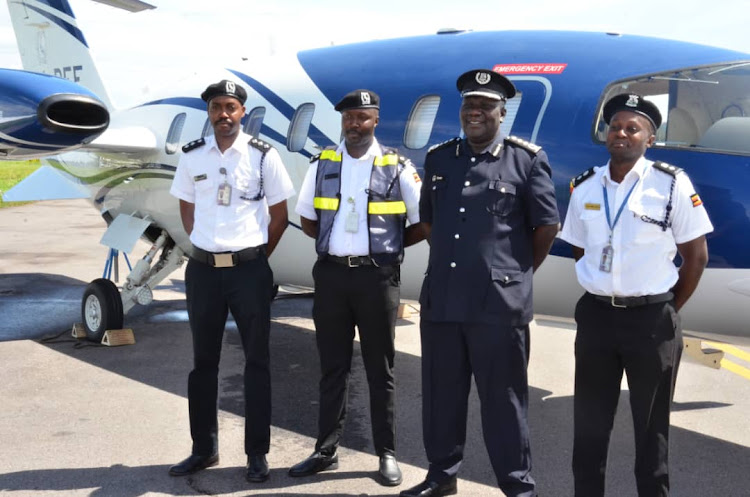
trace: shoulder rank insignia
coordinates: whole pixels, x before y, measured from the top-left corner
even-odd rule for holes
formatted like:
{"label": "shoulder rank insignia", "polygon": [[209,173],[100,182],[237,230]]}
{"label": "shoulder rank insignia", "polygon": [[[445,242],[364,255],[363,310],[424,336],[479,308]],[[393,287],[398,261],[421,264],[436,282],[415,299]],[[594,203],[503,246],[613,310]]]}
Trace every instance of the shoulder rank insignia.
{"label": "shoulder rank insignia", "polygon": [[185,153],[189,152],[202,146],[205,145],[205,138],[202,138],[195,140],[188,143],[182,147],[182,151]]}
{"label": "shoulder rank insignia", "polygon": [[576,187],[586,180],[594,175],[595,168],[592,167],[570,180],[570,192],[572,193],[575,187]]}
{"label": "shoulder rank insignia", "polygon": [[441,149],[452,145],[460,141],[460,137],[456,137],[438,144],[434,145],[428,149],[428,154]]}
{"label": "shoulder rank insignia", "polygon": [[257,138],[253,137],[248,143],[253,147],[265,153],[273,147],[271,145]]}
{"label": "shoulder rank insignia", "polygon": [[543,148],[539,146],[527,141],[512,135],[505,138],[505,140],[528,151],[533,154],[536,154]]}
{"label": "shoulder rank insignia", "polygon": [[683,171],[681,168],[659,161],[657,161],[652,164],[654,168],[670,175],[674,177],[678,174]]}

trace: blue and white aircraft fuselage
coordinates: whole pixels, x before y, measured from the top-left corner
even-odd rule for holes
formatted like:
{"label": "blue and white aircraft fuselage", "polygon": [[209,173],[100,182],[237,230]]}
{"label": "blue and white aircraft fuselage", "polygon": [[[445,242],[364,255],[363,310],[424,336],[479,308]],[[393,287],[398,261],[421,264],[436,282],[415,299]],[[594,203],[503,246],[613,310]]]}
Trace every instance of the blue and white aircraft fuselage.
{"label": "blue and white aircraft fuselage", "polygon": [[[509,101],[503,131],[543,146],[551,160],[560,213],[566,213],[570,179],[584,170],[607,162],[601,107],[610,96],[627,91],[640,92],[659,106],[665,121],[646,157],[676,165],[688,172],[716,228],[708,237],[710,260],[698,290],[682,312],[684,328],[705,334],[750,337],[750,54],[663,39],[596,33],[541,31],[459,32],[304,50],[289,59],[276,58],[265,65],[255,62],[194,77],[172,95],[125,110],[110,109],[111,121],[106,133],[78,150],[43,159],[61,178],[85,187],[90,200],[109,222],[122,215],[145,220],[143,234],[164,251],[152,268],[153,252],[123,287],[122,298],[126,310],[136,302],[147,302],[149,290],[179,264],[181,255],[191,250],[179,218],[178,201],[167,194],[183,144],[210,133],[205,104],[198,96],[209,83],[230,78],[248,89],[244,130],[273,144],[280,152],[297,190],[317,150],[340,141],[340,118],[332,104],[354,88],[370,88],[382,97],[378,141],[397,148],[419,167],[429,147],[461,134],[456,76],[472,68],[490,68],[507,75],[517,87],[519,95]],[[39,50],[25,49],[21,57],[26,69],[53,74],[55,67],[79,66],[79,82],[106,103],[110,102],[88,52],[67,1],[28,0],[22,18],[18,1],[8,1],[20,48],[38,44],[38,23],[47,22],[44,62]],[[582,290],[576,283],[571,249],[559,239],[535,279],[535,312],[569,317]],[[311,268],[315,258],[314,243],[297,228],[298,220],[295,214],[272,260],[277,283],[312,285]],[[426,265],[428,246],[425,242],[407,250],[402,276],[404,297],[416,298]],[[53,40],[66,50],[56,54]],[[114,239],[128,238],[120,233],[112,233]],[[290,200],[290,212],[294,212],[295,197]]]}

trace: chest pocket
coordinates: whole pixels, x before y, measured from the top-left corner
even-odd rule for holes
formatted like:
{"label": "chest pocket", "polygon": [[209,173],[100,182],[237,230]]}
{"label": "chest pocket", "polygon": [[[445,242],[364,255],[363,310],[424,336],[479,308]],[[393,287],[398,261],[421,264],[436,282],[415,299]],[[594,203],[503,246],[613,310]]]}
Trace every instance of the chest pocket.
{"label": "chest pocket", "polygon": [[[585,238],[588,246],[596,246],[603,245],[607,242],[609,235],[609,228],[607,223],[605,209],[603,205],[599,203],[599,209],[584,209],[581,211],[580,218],[585,230]],[[592,206],[597,204],[592,202]]]}
{"label": "chest pocket", "polygon": [[516,186],[511,183],[499,180],[491,180],[489,183],[489,190],[487,211],[496,216],[506,216],[512,212],[517,202],[517,193]]}

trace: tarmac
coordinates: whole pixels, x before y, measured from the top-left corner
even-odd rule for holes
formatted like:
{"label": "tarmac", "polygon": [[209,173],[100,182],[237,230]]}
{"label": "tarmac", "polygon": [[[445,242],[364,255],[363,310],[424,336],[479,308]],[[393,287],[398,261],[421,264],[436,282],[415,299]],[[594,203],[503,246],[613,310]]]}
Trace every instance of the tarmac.
{"label": "tarmac", "polygon": [[[186,392],[192,354],[185,309],[183,270],[176,271],[155,290],[156,302],[126,315],[125,326],[134,329],[135,345],[105,347],[70,337],[70,327],[80,319],[80,298],[88,281],[101,277],[107,249],[97,243],[106,225],[86,201],[54,201],[0,209],[0,411],[0,494],[19,496],[94,496],[117,497],[156,496],[392,496],[424,479],[427,465],[422,443],[420,358],[418,305],[407,301],[414,314],[399,321],[396,340],[397,420],[397,454],[405,479],[400,487],[382,487],[375,479],[378,461],[373,452],[369,422],[368,389],[357,344],[352,369],[347,423],[339,451],[340,469],[305,478],[290,478],[286,470],[312,452],[316,436],[319,369],[309,291],[284,286],[272,308],[271,352],[273,401],[271,449],[268,458],[272,474],[266,483],[252,484],[244,480],[242,373],[242,349],[232,322],[228,323],[220,372],[220,465],[187,477],[169,477],[167,468],[188,455],[191,447]],[[674,497],[750,496],[750,380],[725,369],[713,370],[685,358],[680,370],[672,420],[670,463]],[[543,497],[572,496],[571,457],[575,326],[569,320],[537,315],[532,327],[529,416],[534,466],[532,473]],[[458,486],[461,497],[501,496],[482,441],[480,404],[472,392],[465,453]],[[607,496],[626,497],[637,495],[633,473],[634,450],[627,387],[624,383],[611,443],[607,482]],[[146,245],[138,244],[134,258],[142,256]],[[120,280],[126,277],[121,260]]]}

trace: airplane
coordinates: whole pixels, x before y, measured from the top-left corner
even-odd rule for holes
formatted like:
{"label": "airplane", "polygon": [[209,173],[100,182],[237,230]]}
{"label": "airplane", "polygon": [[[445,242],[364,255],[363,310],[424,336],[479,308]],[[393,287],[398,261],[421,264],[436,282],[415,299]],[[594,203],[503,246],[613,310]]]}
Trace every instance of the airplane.
{"label": "airplane", "polygon": [[[7,0],[25,70],[73,77],[106,104],[110,114],[109,128],[96,139],[76,150],[44,158],[44,182],[31,176],[16,187],[24,196],[6,192],[5,200],[32,200],[59,182],[76,185],[109,224],[101,243],[128,254],[140,236],[153,244],[129,274],[121,290],[104,277],[89,283],[82,300],[82,317],[88,335],[98,340],[106,329],[119,328],[128,309],[151,302],[153,288],[182,264],[192,249],[180,221],[178,203],[168,192],[183,145],[212,132],[204,103],[198,96],[209,83],[230,78],[249,92],[243,130],[276,146],[298,190],[311,159],[321,148],[340,142],[340,118],[332,103],[354,88],[369,88],[381,96],[380,124],[375,135],[382,144],[396,147],[420,169],[429,147],[461,134],[458,117],[460,97],[454,85],[458,75],[473,68],[489,68],[508,76],[519,91],[509,102],[501,130],[542,146],[550,157],[560,213],[566,214],[570,179],[591,166],[604,164],[609,158],[603,141],[607,130],[600,113],[604,102],[616,94],[634,90],[658,105],[665,120],[647,157],[679,166],[688,173],[705,204],[716,230],[708,236],[710,260],[698,289],[681,313],[684,327],[700,336],[750,338],[750,91],[750,54],[691,43],[611,33],[544,31],[477,32],[446,29],[432,35],[367,42],[299,51],[292,57],[260,64],[256,61],[199,75],[171,87],[173,94],[126,109],[113,108],[67,0]],[[570,317],[582,290],[576,281],[571,249],[559,239],[535,277],[534,305],[536,314]],[[294,211],[296,197],[290,199],[290,224],[271,260],[277,283],[312,286],[311,268],[316,257],[313,240],[303,235]],[[408,249],[402,271],[402,296],[416,299],[426,266],[428,246],[422,243]],[[46,136],[40,131],[34,141],[43,142]]]}

